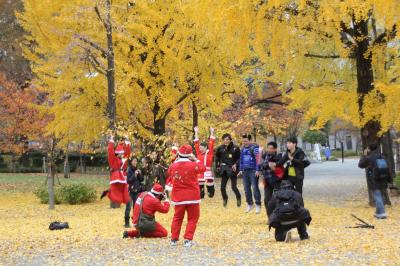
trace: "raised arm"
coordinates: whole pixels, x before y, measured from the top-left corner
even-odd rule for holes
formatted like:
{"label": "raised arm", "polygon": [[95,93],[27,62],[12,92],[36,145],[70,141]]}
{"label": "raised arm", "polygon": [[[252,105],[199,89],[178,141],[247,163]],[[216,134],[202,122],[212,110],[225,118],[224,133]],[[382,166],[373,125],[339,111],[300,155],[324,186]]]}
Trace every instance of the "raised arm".
{"label": "raised arm", "polygon": [[195,127],[194,130],[195,134],[194,145],[197,158],[201,152],[200,153],[199,143],[200,145],[199,141],[200,143],[198,136],[198,127]]}

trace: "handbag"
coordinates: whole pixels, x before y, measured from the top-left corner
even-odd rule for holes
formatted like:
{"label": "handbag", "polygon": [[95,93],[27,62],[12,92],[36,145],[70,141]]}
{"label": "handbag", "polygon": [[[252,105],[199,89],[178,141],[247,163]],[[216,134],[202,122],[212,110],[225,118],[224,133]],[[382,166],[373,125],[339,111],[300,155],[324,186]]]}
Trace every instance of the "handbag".
{"label": "handbag", "polygon": [[140,209],[138,221],[136,227],[140,234],[152,232],[156,229],[156,226],[155,217],[151,215],[144,214],[142,210],[142,206],[145,198],[147,196],[147,192],[145,192],[141,199],[140,205]]}

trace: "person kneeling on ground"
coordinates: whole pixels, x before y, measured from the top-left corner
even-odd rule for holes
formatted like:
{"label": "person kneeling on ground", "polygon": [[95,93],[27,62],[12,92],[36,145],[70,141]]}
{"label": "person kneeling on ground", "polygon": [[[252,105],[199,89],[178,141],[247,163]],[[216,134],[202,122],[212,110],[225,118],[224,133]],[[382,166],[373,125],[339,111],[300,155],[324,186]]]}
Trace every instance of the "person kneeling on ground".
{"label": "person kneeling on ground", "polygon": [[160,203],[164,198],[163,188],[160,184],[156,183],[153,187],[150,192],[145,192],[141,193],[136,201],[132,217],[133,223],[136,229],[129,231],[125,231],[123,234],[123,238],[145,237],[154,238],[158,238],[167,237],[168,232],[162,225],[155,221],[155,212],[168,213],[170,206],[169,200],[165,200],[165,203]]}
{"label": "person kneeling on ground", "polygon": [[274,192],[272,198],[268,203],[269,223],[269,228],[275,228],[275,237],[276,241],[282,241],[289,242],[291,239],[291,234],[290,229],[297,228],[301,241],[309,238],[306,228],[306,224],[309,225],[312,219],[308,210],[304,208],[304,204],[303,199],[300,193],[295,191],[291,183],[284,179],[281,183],[280,189]]}

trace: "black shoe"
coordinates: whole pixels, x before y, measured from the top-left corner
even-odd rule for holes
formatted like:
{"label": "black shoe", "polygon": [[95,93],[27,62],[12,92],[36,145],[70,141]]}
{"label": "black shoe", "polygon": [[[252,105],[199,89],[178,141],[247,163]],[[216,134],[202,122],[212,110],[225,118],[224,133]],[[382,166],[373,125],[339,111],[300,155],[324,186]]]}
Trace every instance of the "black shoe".
{"label": "black shoe", "polygon": [[226,199],[224,199],[223,202],[223,207],[227,207],[228,200]]}
{"label": "black shoe", "polygon": [[213,198],[215,193],[215,187],[213,186],[207,186],[208,197],[211,198]]}
{"label": "black shoe", "polygon": [[124,231],[123,234],[123,239],[128,238],[129,238],[128,231]]}
{"label": "black shoe", "polygon": [[106,191],[103,191],[100,197],[100,199],[102,199],[108,194],[109,190],[104,190]]}
{"label": "black shoe", "polygon": [[239,199],[241,198],[237,199],[237,207],[241,207],[241,199]]}
{"label": "black shoe", "polygon": [[309,237],[308,233],[303,233],[305,234],[300,235],[300,240],[305,240],[309,239]]}

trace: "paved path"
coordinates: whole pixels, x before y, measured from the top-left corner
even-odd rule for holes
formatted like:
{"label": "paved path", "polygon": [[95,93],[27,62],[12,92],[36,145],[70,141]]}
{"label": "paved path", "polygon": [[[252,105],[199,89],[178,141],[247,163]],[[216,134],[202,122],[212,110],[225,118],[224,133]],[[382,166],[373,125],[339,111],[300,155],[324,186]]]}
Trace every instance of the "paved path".
{"label": "paved path", "polygon": [[340,202],[352,199],[359,196],[361,191],[365,190],[366,186],[364,171],[358,168],[358,159],[345,159],[344,164],[340,161],[334,162],[312,163],[305,171],[304,192],[305,200],[310,199],[327,202]]}

